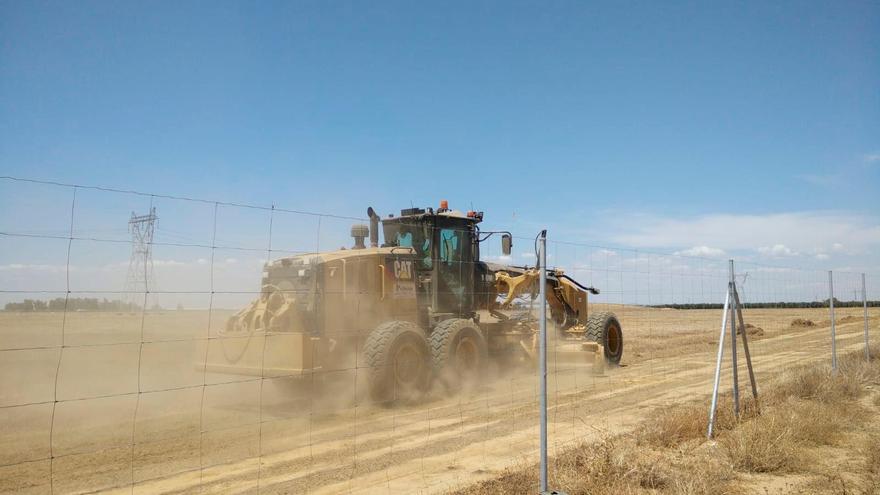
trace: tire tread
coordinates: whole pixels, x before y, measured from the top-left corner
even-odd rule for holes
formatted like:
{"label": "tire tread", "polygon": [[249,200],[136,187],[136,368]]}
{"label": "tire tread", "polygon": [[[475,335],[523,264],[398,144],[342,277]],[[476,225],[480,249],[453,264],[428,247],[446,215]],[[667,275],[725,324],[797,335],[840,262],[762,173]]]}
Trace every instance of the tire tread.
{"label": "tire tread", "polygon": [[[605,352],[606,359],[612,362],[608,355],[605,339],[605,329],[612,318],[618,322],[618,327],[620,327],[619,321],[614,313],[609,311],[603,311],[589,314],[586,325],[585,338],[590,341],[596,342],[602,345]],[[621,338],[622,336],[622,328],[621,330]]]}
{"label": "tire tread", "polygon": [[387,393],[388,384],[387,383],[390,365],[390,353],[393,342],[400,334],[411,331],[424,336],[422,330],[413,323],[406,321],[390,321],[381,324],[369,334],[364,344],[364,358],[369,370],[369,387],[371,397],[375,400],[382,400]]}

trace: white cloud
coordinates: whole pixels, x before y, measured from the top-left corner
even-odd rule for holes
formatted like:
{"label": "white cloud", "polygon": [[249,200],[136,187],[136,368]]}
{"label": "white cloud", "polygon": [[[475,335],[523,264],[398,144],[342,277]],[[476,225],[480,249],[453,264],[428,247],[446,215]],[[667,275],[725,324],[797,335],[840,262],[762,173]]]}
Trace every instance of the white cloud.
{"label": "white cloud", "polygon": [[612,240],[623,245],[638,247],[680,249],[685,246],[707,246],[712,245],[729,252],[733,250],[757,250],[762,247],[784,246],[793,252],[813,252],[817,246],[831,246],[836,243],[845,244],[850,252],[865,252],[880,245],[880,219],[854,213],[834,211],[808,211],[759,215],[729,214],[703,215],[691,218],[668,218],[652,216],[638,216],[622,220],[608,229],[612,234]]}
{"label": "white cloud", "polygon": [[796,271],[795,269],[786,267],[775,267],[759,266],[749,271],[760,273],[791,273]]}
{"label": "white cloud", "polygon": [[[34,264],[10,263],[11,264],[0,265],[0,271],[30,271],[53,272],[64,272],[68,269],[67,265]],[[75,267],[72,266],[69,268],[74,271]]]}
{"label": "white cloud", "polygon": [[819,253],[815,255],[815,259],[820,260],[826,260],[830,258],[830,257],[828,254],[824,253]]}
{"label": "white cloud", "polygon": [[722,249],[710,247],[704,245],[702,246],[696,246],[680,251],[676,251],[674,254],[682,256],[703,257],[713,258],[718,257],[722,257],[726,255],[726,252]]}
{"label": "white cloud", "polygon": [[766,256],[777,257],[788,257],[797,256],[800,254],[796,251],[795,251],[783,244],[776,244],[769,247],[765,246],[757,248],[757,251],[761,254]]}
{"label": "white cloud", "polygon": [[167,266],[171,267],[176,266],[183,266],[189,264],[187,263],[175,260],[153,260],[153,266]]}
{"label": "white cloud", "polygon": [[496,256],[492,255],[487,256],[482,256],[483,260],[485,261],[501,263],[508,263],[513,260],[512,256],[506,255],[498,255]]}
{"label": "white cloud", "polygon": [[880,152],[876,152],[874,153],[870,153],[863,155],[863,158],[864,162],[869,163],[875,163],[880,162]]}
{"label": "white cloud", "polygon": [[818,186],[829,186],[841,184],[841,178],[839,175],[825,174],[802,174],[797,176],[797,178],[810,184]]}

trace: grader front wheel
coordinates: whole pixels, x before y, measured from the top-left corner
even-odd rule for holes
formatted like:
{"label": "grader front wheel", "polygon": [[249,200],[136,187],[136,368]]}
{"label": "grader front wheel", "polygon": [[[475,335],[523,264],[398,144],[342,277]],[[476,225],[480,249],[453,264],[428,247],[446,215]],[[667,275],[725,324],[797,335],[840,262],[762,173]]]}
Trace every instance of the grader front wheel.
{"label": "grader front wheel", "polygon": [[610,363],[615,365],[619,364],[622,356],[623,348],[623,337],[621,325],[613,312],[601,312],[590,314],[587,320],[585,339],[598,343],[603,346],[605,359]]}
{"label": "grader front wheel", "polygon": [[390,404],[397,401],[406,401],[419,398],[427,388],[430,377],[429,352],[424,332],[413,323],[402,321],[392,321],[380,325],[369,334],[364,347],[364,356],[369,368],[369,389],[371,398],[375,401]]}

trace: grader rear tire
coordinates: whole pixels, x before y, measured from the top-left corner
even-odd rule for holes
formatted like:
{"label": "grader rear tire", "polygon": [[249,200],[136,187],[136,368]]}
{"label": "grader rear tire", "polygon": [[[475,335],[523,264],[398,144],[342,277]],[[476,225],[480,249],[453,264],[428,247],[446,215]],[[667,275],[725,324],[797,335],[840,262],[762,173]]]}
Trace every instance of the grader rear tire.
{"label": "grader rear tire", "polygon": [[603,346],[605,359],[611,364],[618,365],[621,359],[623,350],[623,337],[621,325],[613,312],[600,312],[591,314],[587,318],[585,339],[599,343]]}
{"label": "grader rear tire", "polygon": [[430,369],[429,352],[424,332],[413,323],[402,321],[391,321],[380,325],[369,334],[364,346],[364,356],[369,369],[369,388],[370,396],[374,401],[389,405],[399,401],[411,401],[419,398],[427,388],[430,377]]}
{"label": "grader rear tire", "polygon": [[488,359],[487,344],[480,330],[471,320],[461,319],[448,319],[438,324],[431,333],[430,340],[434,373],[438,379],[450,393],[456,392],[464,388],[478,385],[484,378]]}

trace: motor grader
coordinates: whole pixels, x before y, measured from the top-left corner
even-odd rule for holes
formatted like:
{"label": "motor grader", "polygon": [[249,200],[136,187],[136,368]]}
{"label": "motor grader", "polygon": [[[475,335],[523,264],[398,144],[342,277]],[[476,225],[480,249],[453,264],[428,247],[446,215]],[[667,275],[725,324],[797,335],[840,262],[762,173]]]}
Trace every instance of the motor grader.
{"label": "motor grader", "polygon": [[[369,207],[370,225],[353,225],[354,247],[330,252],[284,257],[265,264],[260,297],[230,318],[219,340],[246,340],[246,344],[231,352],[211,353],[206,364],[208,371],[274,377],[292,377],[323,371],[358,369],[367,371],[369,395],[381,403],[420,395],[433,382],[452,392],[463,384],[481,380],[486,374],[488,359],[534,360],[537,348],[537,325],[530,311],[514,311],[513,305],[526,306],[521,300],[538,295],[539,268],[501,265],[480,261],[480,245],[497,234],[501,239],[502,253],[510,254],[513,239],[509,233],[480,231],[483,212],[450,210],[444,200],[437,209],[410,208],[382,219]],[[596,342],[608,363],[618,364],[622,356],[623,340],[621,325],[612,312],[588,313],[588,293],[598,294],[596,289],[582,285],[557,268],[547,270],[546,295],[551,317],[557,329],[557,347],[576,356],[584,354],[582,342]],[[379,225],[385,241],[379,245]]]}

